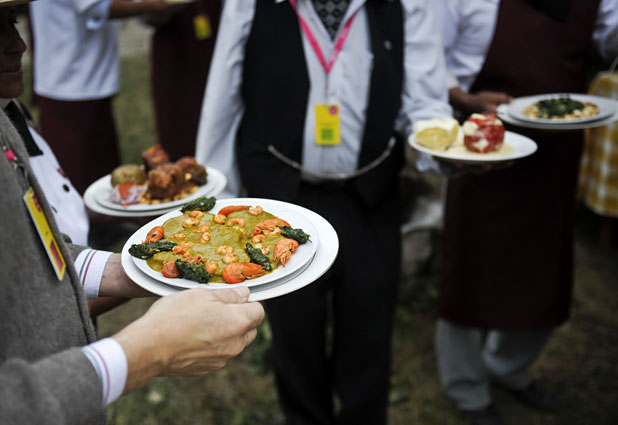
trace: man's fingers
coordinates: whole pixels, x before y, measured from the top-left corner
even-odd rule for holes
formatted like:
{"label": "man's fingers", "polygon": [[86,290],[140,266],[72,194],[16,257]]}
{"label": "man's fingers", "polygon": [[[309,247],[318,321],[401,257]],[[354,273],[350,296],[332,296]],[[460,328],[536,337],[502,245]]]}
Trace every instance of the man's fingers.
{"label": "man's fingers", "polygon": [[264,308],[260,303],[256,302],[252,302],[235,307],[242,310],[242,312],[249,321],[252,328],[257,327],[263,320],[265,316]]}
{"label": "man's fingers", "polygon": [[214,294],[217,299],[222,302],[228,304],[241,304],[247,302],[250,292],[248,288],[243,286],[238,286],[238,287],[214,290]]}

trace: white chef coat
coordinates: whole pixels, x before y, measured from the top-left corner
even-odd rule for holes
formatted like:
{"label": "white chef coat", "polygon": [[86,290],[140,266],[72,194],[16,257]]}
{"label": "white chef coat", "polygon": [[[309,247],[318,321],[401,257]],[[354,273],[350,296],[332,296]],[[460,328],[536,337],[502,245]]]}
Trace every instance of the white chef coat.
{"label": "white chef coat", "polygon": [[37,94],[56,100],[93,100],[113,96],[119,89],[119,60],[117,50],[116,24],[107,20],[111,0],[45,0],[32,2],[30,6],[34,44],[34,90]]}
{"label": "white chef coat", "polygon": [[54,214],[55,219],[61,232],[69,236],[74,244],[85,246],[88,244],[89,221],[84,203],[82,198],[62,170],[51,148],[34,129],[28,128],[35,142],[43,154],[28,158],[36,178],[39,182]]}
{"label": "white chef coat", "polygon": [[[52,150],[40,135],[32,128],[28,127],[29,131],[42,154],[29,158],[32,169],[54,214],[54,218],[61,232],[69,236],[74,244],[86,246],[88,242],[89,221],[83,200],[61,168]],[[12,99],[0,98],[0,108],[4,109]]]}
{"label": "white chef coat", "polygon": [[[467,92],[474,82],[484,63],[486,54],[493,38],[500,1],[496,0],[433,0],[432,3],[443,39],[447,66],[449,73],[455,79],[449,79],[449,88],[459,86],[462,90]],[[593,34],[593,41],[599,52],[607,60],[612,60],[618,53],[618,0],[602,0],[599,7],[599,11]]]}
{"label": "white chef coat", "polygon": [[[349,173],[356,170],[363,135],[370,85],[373,57],[364,0],[352,0],[340,28],[357,12],[346,41],[328,77],[328,92],[326,74],[306,36],[302,34],[303,46],[310,82],[303,146],[303,167],[313,172],[326,174]],[[203,104],[196,146],[196,160],[223,171],[228,176],[228,185],[220,197],[238,196],[240,182],[234,156],[235,137],[244,109],[240,93],[242,81],[243,57],[255,13],[255,0],[226,0],[223,11]],[[440,37],[436,29],[432,10],[424,0],[403,0],[404,28],[404,58],[405,76],[401,110],[394,130],[403,135],[410,134],[415,120],[451,116],[452,111],[448,103],[445,68]],[[334,103],[340,105],[340,124],[341,144],[337,146],[320,146],[315,143],[315,104]],[[330,58],[335,42],[330,37],[309,0],[297,0],[298,11],[307,22],[326,58]],[[272,0],[279,3],[288,0]]]}

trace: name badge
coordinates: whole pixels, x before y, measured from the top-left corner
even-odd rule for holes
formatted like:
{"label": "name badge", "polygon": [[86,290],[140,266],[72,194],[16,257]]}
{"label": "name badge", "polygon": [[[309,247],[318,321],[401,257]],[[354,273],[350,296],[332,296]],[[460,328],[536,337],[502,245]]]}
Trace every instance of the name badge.
{"label": "name badge", "polygon": [[210,38],[212,34],[212,29],[210,21],[208,15],[204,14],[199,14],[194,17],[194,25],[195,35],[198,40],[202,40]]}
{"label": "name badge", "polygon": [[336,145],[340,144],[340,113],[338,105],[319,104],[315,106],[315,115],[316,145]]}
{"label": "name badge", "polygon": [[40,205],[37,196],[31,186],[24,196],[23,199],[39,235],[52,266],[59,280],[63,279],[66,269],[66,263],[60,251],[45,215]]}

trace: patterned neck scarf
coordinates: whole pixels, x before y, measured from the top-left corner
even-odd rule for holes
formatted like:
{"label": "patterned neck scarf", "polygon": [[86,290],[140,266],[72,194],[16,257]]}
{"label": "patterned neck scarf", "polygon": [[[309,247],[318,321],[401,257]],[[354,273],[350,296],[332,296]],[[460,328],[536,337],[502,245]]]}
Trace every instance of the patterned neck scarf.
{"label": "patterned neck scarf", "polygon": [[344,17],[351,0],[312,0],[313,5],[324,26],[332,39],[334,39]]}

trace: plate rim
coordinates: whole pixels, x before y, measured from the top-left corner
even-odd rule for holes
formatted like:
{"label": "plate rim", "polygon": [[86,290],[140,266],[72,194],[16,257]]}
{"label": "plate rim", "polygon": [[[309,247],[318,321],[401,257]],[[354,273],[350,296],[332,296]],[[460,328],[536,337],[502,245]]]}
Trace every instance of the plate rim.
{"label": "plate rim", "polygon": [[[314,258],[319,244],[319,235],[315,236],[318,232],[314,223],[301,213],[294,211],[285,211],[281,214],[286,214],[297,215],[296,220],[300,221],[305,220],[308,225],[299,226],[309,233],[312,237],[310,252],[304,262],[296,264],[294,268],[290,269],[281,268],[281,270],[286,273],[281,276],[275,275],[271,273],[259,278],[244,281],[242,286],[246,286],[250,287],[264,285],[283,278],[293,273],[304,266]],[[239,284],[217,283],[211,283],[203,284],[185,279],[170,279],[159,276],[157,272],[149,273],[153,269],[147,268],[148,272],[146,270],[145,260],[131,256],[133,262],[141,272],[158,281],[167,285],[189,289],[196,287],[215,287],[221,285],[228,287]],[[140,243],[152,226],[159,225],[171,218],[177,217],[183,215],[178,208],[174,210],[155,218],[142,226],[131,235],[128,240],[131,244]],[[242,203],[249,204],[248,200],[256,198],[230,198],[218,200],[213,209],[219,209],[225,206]],[[265,211],[270,212],[267,207],[261,205]],[[312,226],[312,229],[307,230],[307,226]]]}
{"label": "plate rim", "polygon": [[111,174],[102,177],[109,186],[104,188],[103,184],[93,193],[95,201],[102,207],[119,211],[132,212],[140,212],[153,211],[176,208],[184,204],[201,196],[208,196],[210,192],[217,188],[219,181],[226,178],[219,170],[209,167],[207,169],[208,174],[214,174],[213,178],[208,180],[206,184],[198,186],[196,191],[190,194],[185,198],[172,201],[166,203],[152,204],[133,204],[125,206],[108,201],[103,202],[101,192],[114,190],[111,184]]}
{"label": "plate rim", "polygon": [[[315,256],[308,267],[299,276],[277,285],[264,285],[268,288],[257,289],[260,287],[249,288],[251,292],[249,298],[250,302],[266,300],[282,296],[300,289],[314,282],[330,269],[338,255],[339,247],[339,242],[336,230],[325,218],[313,211],[301,206],[282,201],[270,200],[271,201],[281,203],[298,210],[312,219],[320,235],[320,242]],[[188,289],[175,288],[159,282],[143,274],[134,266],[128,251],[128,241],[121,250],[121,263],[127,276],[142,288],[156,295],[163,296],[172,295]],[[218,290],[222,288],[203,288],[211,290]],[[260,200],[264,198],[250,198]]]}
{"label": "plate rim", "polygon": [[[101,206],[95,199],[94,192],[100,185],[105,184],[106,175],[98,179],[89,186],[84,193],[83,198],[86,207],[96,213],[113,217],[134,218],[141,218],[158,216],[177,209],[176,207],[166,207],[163,209],[147,211],[138,211],[116,210]],[[219,183],[210,196],[217,196],[224,190],[227,183],[227,178],[224,174],[220,172],[223,179]]]}
{"label": "plate rim", "polygon": [[[584,123],[603,120],[617,113],[618,111],[618,102],[610,98],[582,93],[548,93],[536,95],[524,96],[513,99],[511,103],[507,105],[506,112],[510,117],[517,120],[531,123],[560,126],[561,125]],[[545,99],[559,97],[560,95],[567,96],[580,101],[594,103],[594,102],[603,104],[599,106],[599,114],[594,116],[568,119],[531,118],[518,111],[522,108],[518,108],[517,112],[513,109],[521,103],[525,103],[526,107],[534,103]],[[602,105],[608,106],[611,105],[614,107],[601,111]]]}
{"label": "plate rim", "polygon": [[[530,148],[529,152],[516,153],[504,156],[492,156],[482,157],[483,154],[474,155],[473,153],[466,155],[458,155],[448,154],[444,151],[436,151],[418,144],[416,140],[413,132],[408,139],[409,144],[415,149],[419,151],[448,161],[457,162],[478,164],[487,163],[494,163],[514,160],[523,158],[534,154],[538,148],[537,144],[529,137],[510,131],[505,131],[505,142],[512,146],[513,141],[518,139],[518,143],[528,144]],[[510,140],[507,140],[507,136]]]}

